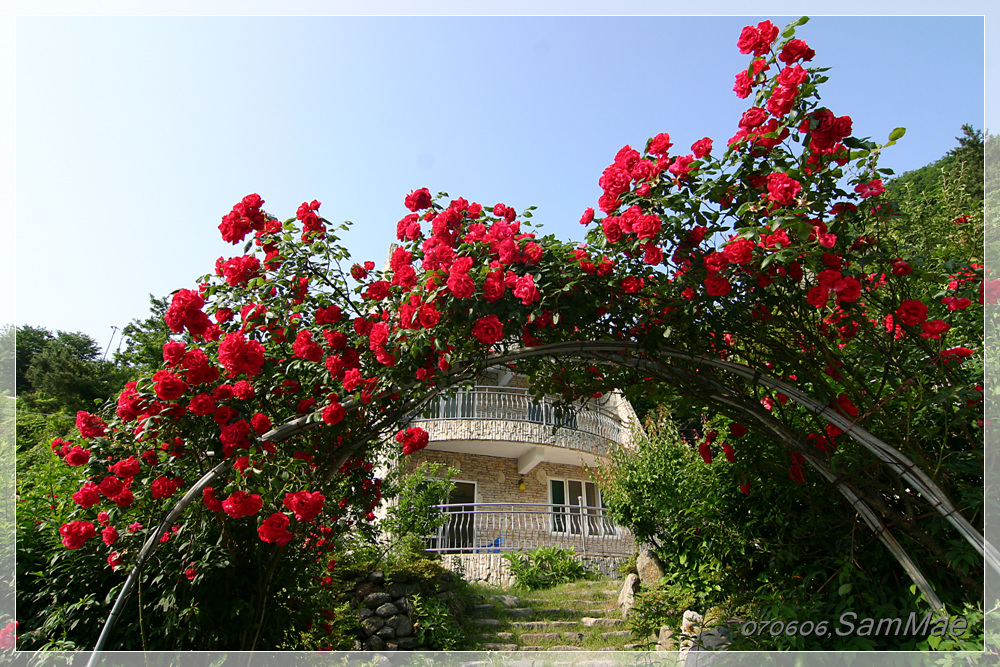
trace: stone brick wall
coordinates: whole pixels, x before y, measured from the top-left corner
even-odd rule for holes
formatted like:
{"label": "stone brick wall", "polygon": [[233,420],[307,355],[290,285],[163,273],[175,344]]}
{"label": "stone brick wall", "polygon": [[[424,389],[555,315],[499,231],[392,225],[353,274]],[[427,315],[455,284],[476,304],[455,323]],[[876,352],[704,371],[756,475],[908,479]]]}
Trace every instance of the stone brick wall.
{"label": "stone brick wall", "polygon": [[598,456],[606,456],[608,442],[605,438],[581,431],[568,428],[559,428],[553,433],[553,426],[523,421],[497,419],[444,419],[412,422],[426,430],[431,441],[464,441],[469,440],[518,442],[554,446],[584,452]]}

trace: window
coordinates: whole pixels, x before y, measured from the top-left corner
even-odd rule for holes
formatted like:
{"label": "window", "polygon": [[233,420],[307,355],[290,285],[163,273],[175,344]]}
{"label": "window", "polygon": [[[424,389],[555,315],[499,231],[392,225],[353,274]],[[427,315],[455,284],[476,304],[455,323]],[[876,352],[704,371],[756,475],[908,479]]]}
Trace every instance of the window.
{"label": "window", "polygon": [[550,479],[550,494],[552,509],[552,532],[579,535],[585,531],[589,535],[602,535],[613,531],[610,522],[606,520],[603,502],[597,485],[590,481]]}

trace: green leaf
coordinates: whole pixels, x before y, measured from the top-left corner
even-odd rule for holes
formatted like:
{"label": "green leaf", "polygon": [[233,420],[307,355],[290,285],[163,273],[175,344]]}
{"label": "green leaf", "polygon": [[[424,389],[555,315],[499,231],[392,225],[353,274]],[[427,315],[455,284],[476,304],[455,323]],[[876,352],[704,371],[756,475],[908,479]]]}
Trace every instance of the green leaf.
{"label": "green leaf", "polygon": [[901,138],[905,135],[906,129],[903,127],[897,127],[890,133],[889,138],[890,141],[895,141]]}
{"label": "green leaf", "polygon": [[849,583],[841,585],[838,589],[838,595],[844,595],[850,593],[853,588],[853,584]]}

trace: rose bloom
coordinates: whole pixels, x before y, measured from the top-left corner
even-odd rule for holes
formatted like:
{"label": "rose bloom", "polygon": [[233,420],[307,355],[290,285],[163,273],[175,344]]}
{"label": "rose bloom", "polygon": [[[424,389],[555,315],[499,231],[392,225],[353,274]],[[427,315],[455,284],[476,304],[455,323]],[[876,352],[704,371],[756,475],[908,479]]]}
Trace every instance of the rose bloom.
{"label": "rose bloom", "polygon": [[641,290],[644,285],[643,279],[632,276],[628,276],[621,281],[621,288],[626,293],[635,293]]}
{"label": "rose bloom", "polygon": [[895,313],[900,322],[905,325],[913,327],[916,326],[927,319],[928,308],[925,304],[918,300],[910,299],[906,299],[901,304]]}
{"label": "rose bloom", "polygon": [[339,401],[334,400],[331,404],[327,405],[322,411],[321,415],[324,422],[330,425],[335,425],[344,419],[346,415],[346,411]]}
{"label": "rose bloom", "polygon": [[71,466],[79,466],[88,463],[90,456],[90,451],[86,450],[79,446],[74,446],[68,450],[65,456],[65,462]]}
{"label": "rose bloom", "polygon": [[281,545],[285,545],[292,541],[293,535],[288,531],[288,527],[290,520],[288,516],[283,513],[274,513],[266,519],[258,529],[258,533],[261,540],[265,542]]}
{"label": "rose bloom", "polygon": [[75,424],[82,438],[100,437],[105,435],[107,425],[101,418],[83,411],[78,411]]}
{"label": "rose bloom", "polygon": [[706,292],[710,295],[715,296],[723,296],[727,294],[731,291],[731,285],[725,277],[717,275],[713,275],[706,278],[704,282],[706,288]]}
{"label": "rose bloom", "polygon": [[751,241],[744,238],[740,238],[726,245],[722,252],[730,263],[739,265],[747,263],[751,261],[755,244]]}
{"label": "rose bloom", "polygon": [[455,297],[459,299],[463,299],[471,297],[475,291],[475,285],[473,280],[469,277],[467,273],[456,273],[452,272],[447,281],[447,286]]}
{"label": "rose bloom", "polygon": [[503,339],[503,326],[498,317],[492,314],[481,318],[476,322],[472,329],[473,334],[482,345],[492,345]]}
{"label": "rose bloom", "polygon": [[673,144],[670,141],[670,137],[668,133],[660,133],[653,137],[650,141],[648,149],[649,154],[660,156],[666,155]]}
{"label": "rose bloom", "polygon": [[691,149],[696,159],[702,159],[711,153],[712,147],[712,140],[708,136],[692,144]]}
{"label": "rose bloom", "polygon": [[222,507],[226,514],[236,519],[255,514],[261,509],[262,505],[261,497],[257,494],[249,494],[243,490],[238,490],[222,502]]}
{"label": "rose bloom", "polygon": [[115,542],[119,536],[118,532],[115,528],[111,526],[106,526],[102,531],[102,539],[105,545],[109,546]]}
{"label": "rose bloom", "polygon": [[61,525],[59,533],[62,537],[62,544],[69,549],[77,549],[83,546],[87,539],[94,536],[96,532],[94,524],[88,521],[74,521]]}
{"label": "rose bloom", "polygon": [[780,172],[768,174],[767,181],[768,199],[782,206],[787,206],[794,202],[795,198],[801,190],[801,184],[797,181],[789,177],[787,173]]}
{"label": "rose bloom", "polygon": [[923,333],[920,334],[922,337],[935,340],[940,339],[940,335],[950,330],[950,325],[942,320],[937,319],[921,323],[921,328]]}
{"label": "rose bloom", "polygon": [[745,129],[751,129],[759,126],[767,120],[768,114],[763,108],[756,107],[752,107],[743,113],[738,126]]}
{"label": "rose bloom", "polygon": [[140,471],[140,465],[133,455],[113,465],[109,466],[109,470],[118,477],[127,478],[137,475]]}
{"label": "rose bloom", "polygon": [[313,362],[317,362],[321,360],[323,356],[322,348],[312,340],[312,333],[307,330],[299,331],[293,344],[293,353],[298,358]]}
{"label": "rose bloom", "polygon": [[170,372],[165,370],[159,370],[153,376],[153,380],[155,384],[155,392],[158,398],[163,401],[173,401],[182,396],[188,389],[188,385],[181,378]]}
{"label": "rose bloom", "polygon": [[100,494],[96,485],[88,481],[76,492],[72,494],[73,501],[85,509],[90,507],[100,502]]}
{"label": "rose bloom", "polygon": [[303,490],[295,493],[286,493],[283,503],[288,510],[292,511],[297,521],[312,521],[323,509],[325,502],[325,498],[320,492],[311,492]]}
{"label": "rose bloom", "polygon": [[413,191],[405,197],[404,204],[408,210],[415,212],[430,207],[432,202],[432,198],[428,188],[423,188]]}

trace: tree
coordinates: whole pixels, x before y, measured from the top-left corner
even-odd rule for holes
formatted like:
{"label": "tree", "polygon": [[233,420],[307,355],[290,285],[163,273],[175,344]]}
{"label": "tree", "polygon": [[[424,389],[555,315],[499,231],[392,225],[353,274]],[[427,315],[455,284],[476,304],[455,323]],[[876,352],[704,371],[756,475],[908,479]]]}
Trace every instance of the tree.
{"label": "tree", "polygon": [[[585,211],[586,246],[541,235],[525,213],[501,203],[489,206],[420,189],[408,194],[388,270],[376,271],[374,262],[353,263],[314,199],[283,222],[266,213],[259,195],[248,195],[224,217],[219,232],[245,253],[217,261],[215,274],[173,295],[163,317],[171,332],[159,370],[126,385],[113,409],[77,415],[78,441],[53,444],[67,465],[79,465],[79,490],[58,507],[59,541],[72,553],[100,554],[138,568],[154,558],[158,575],[142,590],[162,602],[149,622],[172,628],[212,607],[212,626],[179,639],[180,645],[249,649],[295,645],[295,619],[308,618],[312,599],[322,597],[322,551],[346,532],[372,531],[382,485],[371,475],[376,462],[421,449],[428,435],[404,421],[439,392],[475,377],[488,365],[505,364],[530,377],[534,391],[577,402],[621,386],[670,384],[691,413],[712,415],[698,452],[707,464],[718,455],[723,430],[748,430],[735,452],[765,450],[767,466],[746,468],[754,486],[787,479],[804,488],[830,483],[842,499],[839,510],[852,517],[858,512],[936,610],[943,604],[920,571],[929,567],[963,594],[982,571],[981,456],[979,356],[982,269],[966,261],[932,264],[879,238],[897,220],[891,207],[878,204],[884,191],[877,155],[905,132],[897,128],[884,145],[852,135],[852,120],[818,105],[824,69],[804,66],[815,54],[793,35],[802,18],[781,34],[768,20],[743,29],[739,50],[757,55],[737,77],[737,95],[756,98],[724,150],[707,138],[672,156],[670,135],[661,132],[640,150],[625,145],[601,176],[600,217]],[[118,535],[107,548],[97,546],[95,520]],[[197,505],[173,504],[184,488]],[[229,613],[213,613],[223,599]]]}

